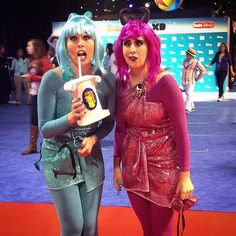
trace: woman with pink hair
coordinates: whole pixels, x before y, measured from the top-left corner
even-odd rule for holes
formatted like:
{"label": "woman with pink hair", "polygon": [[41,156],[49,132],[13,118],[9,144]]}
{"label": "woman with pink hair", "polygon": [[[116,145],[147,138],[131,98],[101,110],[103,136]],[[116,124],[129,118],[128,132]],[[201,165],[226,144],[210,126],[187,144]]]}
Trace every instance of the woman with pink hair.
{"label": "woman with pink hair", "polygon": [[[118,69],[117,78],[117,110],[115,136],[114,157],[114,186],[119,191],[124,187],[127,191],[132,206],[142,226],[143,230],[145,236],[172,236],[172,231],[173,211],[171,204],[176,195],[183,200],[188,198],[191,194],[193,190],[193,185],[190,178],[190,145],[186,119],[185,108],[184,102],[178,85],[173,77],[166,71],[161,69],[161,56],[160,51],[161,43],[159,38],[155,33],[147,24],[149,12],[144,11],[145,13],[142,20],[132,19],[128,19],[128,23],[124,25],[116,42],[115,50]],[[121,17],[121,21],[125,21],[127,10]]]}

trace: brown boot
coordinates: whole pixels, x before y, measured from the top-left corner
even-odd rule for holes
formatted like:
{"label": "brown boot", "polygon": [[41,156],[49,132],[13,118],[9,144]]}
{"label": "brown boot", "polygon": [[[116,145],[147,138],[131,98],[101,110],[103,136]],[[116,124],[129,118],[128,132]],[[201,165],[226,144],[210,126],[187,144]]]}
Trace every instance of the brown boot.
{"label": "brown boot", "polygon": [[37,153],[37,147],[38,131],[38,127],[36,126],[31,126],[30,131],[30,143],[26,150],[21,153],[21,155],[28,155],[33,153]]}

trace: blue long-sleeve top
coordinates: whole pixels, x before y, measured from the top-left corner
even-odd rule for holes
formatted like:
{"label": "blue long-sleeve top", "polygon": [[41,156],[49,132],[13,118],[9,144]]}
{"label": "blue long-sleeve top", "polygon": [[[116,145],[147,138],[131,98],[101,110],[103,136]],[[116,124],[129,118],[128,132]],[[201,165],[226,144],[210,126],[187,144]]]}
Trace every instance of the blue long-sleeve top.
{"label": "blue long-sleeve top", "polygon": [[23,58],[17,58],[19,59],[14,58],[12,61],[12,64],[11,69],[15,70],[14,71],[14,76],[20,76],[27,73],[29,69],[29,59],[27,58],[21,59]]}
{"label": "blue long-sleeve top", "polygon": [[[96,89],[101,105],[103,109],[109,109],[110,115],[99,122],[83,127],[76,125],[70,126],[67,117],[68,113],[71,111],[72,97],[72,93],[64,90],[65,81],[60,74],[55,71],[59,69],[54,69],[44,74],[39,90],[38,97],[38,106],[39,128],[43,138],[42,148],[41,150],[44,173],[47,184],[50,189],[58,189],[73,185],[85,180],[87,191],[90,191],[101,185],[104,179],[104,165],[100,142],[113,128],[114,124],[115,110],[115,80],[113,74],[110,73],[105,76],[102,76],[102,81],[96,85]],[[93,148],[90,156],[85,158],[78,155],[77,151],[81,144],[83,138],[91,135],[96,135],[97,141]],[[69,156],[70,152],[66,147],[59,152],[60,147],[65,143],[68,144],[73,152],[75,158],[77,175],[74,179],[71,175],[59,175],[56,179],[53,173],[53,168],[61,169],[67,172],[71,170],[71,162]],[[66,165],[63,161],[64,157],[67,160]],[[96,74],[100,75],[100,71]]]}
{"label": "blue long-sleeve top", "polygon": [[220,60],[219,53],[216,53],[216,54],[210,64],[210,65],[214,65],[212,64],[216,63],[215,71],[217,72],[220,71],[226,71],[228,70],[228,66],[232,66],[232,61],[229,53],[225,54]]}

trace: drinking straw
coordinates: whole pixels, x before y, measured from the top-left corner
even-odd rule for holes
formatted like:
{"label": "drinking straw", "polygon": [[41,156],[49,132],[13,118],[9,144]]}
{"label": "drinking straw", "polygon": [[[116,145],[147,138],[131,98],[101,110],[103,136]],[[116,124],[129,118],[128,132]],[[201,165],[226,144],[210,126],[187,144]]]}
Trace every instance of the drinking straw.
{"label": "drinking straw", "polygon": [[81,58],[79,56],[78,58],[78,68],[79,78],[83,77],[82,76],[81,62]]}

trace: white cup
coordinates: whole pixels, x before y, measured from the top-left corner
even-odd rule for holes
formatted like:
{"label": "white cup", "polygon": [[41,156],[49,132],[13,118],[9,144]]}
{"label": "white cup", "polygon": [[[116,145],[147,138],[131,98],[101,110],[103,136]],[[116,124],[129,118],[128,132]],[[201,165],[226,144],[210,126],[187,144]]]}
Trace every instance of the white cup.
{"label": "white cup", "polygon": [[95,86],[97,82],[101,82],[101,77],[96,75],[86,75],[79,78],[75,79],[69,81],[64,84],[64,90],[67,91],[71,91],[73,95],[73,97],[80,98],[86,109],[86,112],[82,119],[81,119],[77,121],[78,125],[83,126],[85,126],[96,122],[110,115],[110,113],[108,109],[102,109],[98,95]]}

